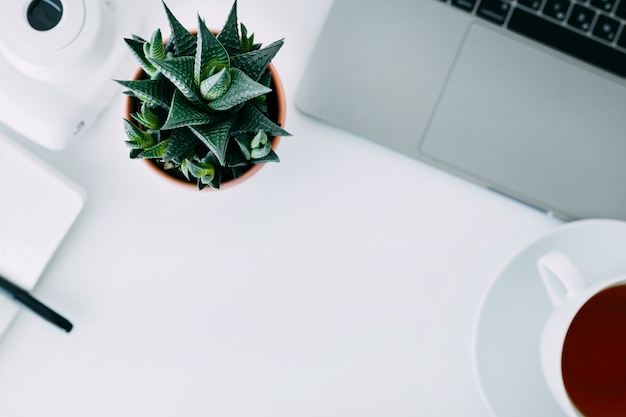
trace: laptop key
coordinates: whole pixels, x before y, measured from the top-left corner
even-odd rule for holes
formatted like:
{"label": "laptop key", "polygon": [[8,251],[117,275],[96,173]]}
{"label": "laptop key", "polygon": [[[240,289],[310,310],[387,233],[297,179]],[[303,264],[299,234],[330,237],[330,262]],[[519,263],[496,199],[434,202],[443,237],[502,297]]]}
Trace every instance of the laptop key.
{"label": "laptop key", "polygon": [[618,21],[603,15],[599,16],[594,28],[593,35],[610,42],[614,40],[620,25]]}
{"label": "laptop key", "polygon": [[513,31],[582,60],[588,63],[613,73],[621,77],[626,77],[626,54],[591,38],[575,32],[565,27],[542,18],[536,14],[528,12],[519,8],[515,8],[512,13],[507,27]]}
{"label": "laptop key", "polygon": [[497,24],[503,24],[506,19],[508,13],[510,9],[510,4],[504,1],[500,0],[482,0],[478,7],[477,11],[477,15],[485,19]]}
{"label": "laptop key", "polygon": [[548,16],[561,21],[565,19],[567,12],[570,6],[570,0],[547,0],[545,5],[543,9],[543,13]]}
{"label": "laptop key", "polygon": [[610,12],[613,8],[616,2],[616,0],[591,0],[590,2],[591,6],[596,7],[606,12]]}
{"label": "laptop key", "polygon": [[586,7],[579,5],[575,5],[570,16],[568,20],[568,24],[576,28],[586,32],[590,29],[594,18],[596,13],[595,11]]}

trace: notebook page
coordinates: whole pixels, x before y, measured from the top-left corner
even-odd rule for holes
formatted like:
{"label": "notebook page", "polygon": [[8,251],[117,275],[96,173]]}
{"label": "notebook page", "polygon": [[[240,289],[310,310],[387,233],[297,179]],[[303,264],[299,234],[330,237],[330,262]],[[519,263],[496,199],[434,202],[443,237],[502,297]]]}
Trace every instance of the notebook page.
{"label": "notebook page", "polygon": [[[20,146],[0,132],[0,274],[25,289],[32,289],[45,267],[83,207],[85,196],[82,190],[43,161]],[[19,309],[18,305],[0,291],[0,333],[4,330]]]}

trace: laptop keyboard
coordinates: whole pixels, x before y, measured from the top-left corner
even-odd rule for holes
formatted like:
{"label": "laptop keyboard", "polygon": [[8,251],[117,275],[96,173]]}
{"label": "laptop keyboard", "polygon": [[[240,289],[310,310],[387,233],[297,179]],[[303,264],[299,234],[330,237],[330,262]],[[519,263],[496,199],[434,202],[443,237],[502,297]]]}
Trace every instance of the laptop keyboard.
{"label": "laptop keyboard", "polygon": [[626,0],[452,0],[438,0],[529,38],[619,76],[626,77]]}

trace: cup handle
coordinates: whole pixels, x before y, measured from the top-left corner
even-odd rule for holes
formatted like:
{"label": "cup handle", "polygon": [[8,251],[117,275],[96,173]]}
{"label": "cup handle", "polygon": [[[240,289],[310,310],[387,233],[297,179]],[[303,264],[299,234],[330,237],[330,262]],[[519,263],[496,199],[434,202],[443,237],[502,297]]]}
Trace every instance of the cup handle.
{"label": "cup handle", "polygon": [[580,272],[569,258],[560,252],[552,251],[544,255],[538,260],[537,264],[539,272],[552,304],[557,306],[564,302],[567,298],[581,291],[585,286],[583,278]]}

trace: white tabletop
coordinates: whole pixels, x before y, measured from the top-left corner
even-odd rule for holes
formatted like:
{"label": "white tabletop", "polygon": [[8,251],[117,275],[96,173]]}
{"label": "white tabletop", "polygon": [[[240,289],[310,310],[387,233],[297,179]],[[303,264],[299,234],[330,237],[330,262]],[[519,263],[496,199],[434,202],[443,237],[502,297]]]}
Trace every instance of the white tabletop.
{"label": "white tabletop", "polygon": [[[239,0],[239,17],[263,44],[284,37],[286,44],[274,61],[285,86],[289,105],[286,128],[295,136],[283,139],[277,151],[282,162],[265,166],[251,181],[218,193],[192,192],[158,178],[143,162],[129,160],[122,125],[122,99],[115,101],[87,137],[60,152],[28,147],[86,188],[88,203],[33,293],[70,318],[76,327],[69,335],[24,310],[0,340],[0,415],[61,417],[160,416],[280,417],[335,416],[488,416],[472,369],[471,336],[480,302],[497,270],[522,247],[561,223],[539,212],[426,165],[304,116],[293,107],[293,95],[332,0]],[[193,26],[197,10],[210,26],[221,27],[231,6],[230,0],[196,1],[169,0],[170,8],[183,22]],[[153,0],[149,29],[159,24],[168,32],[160,2]]]}

